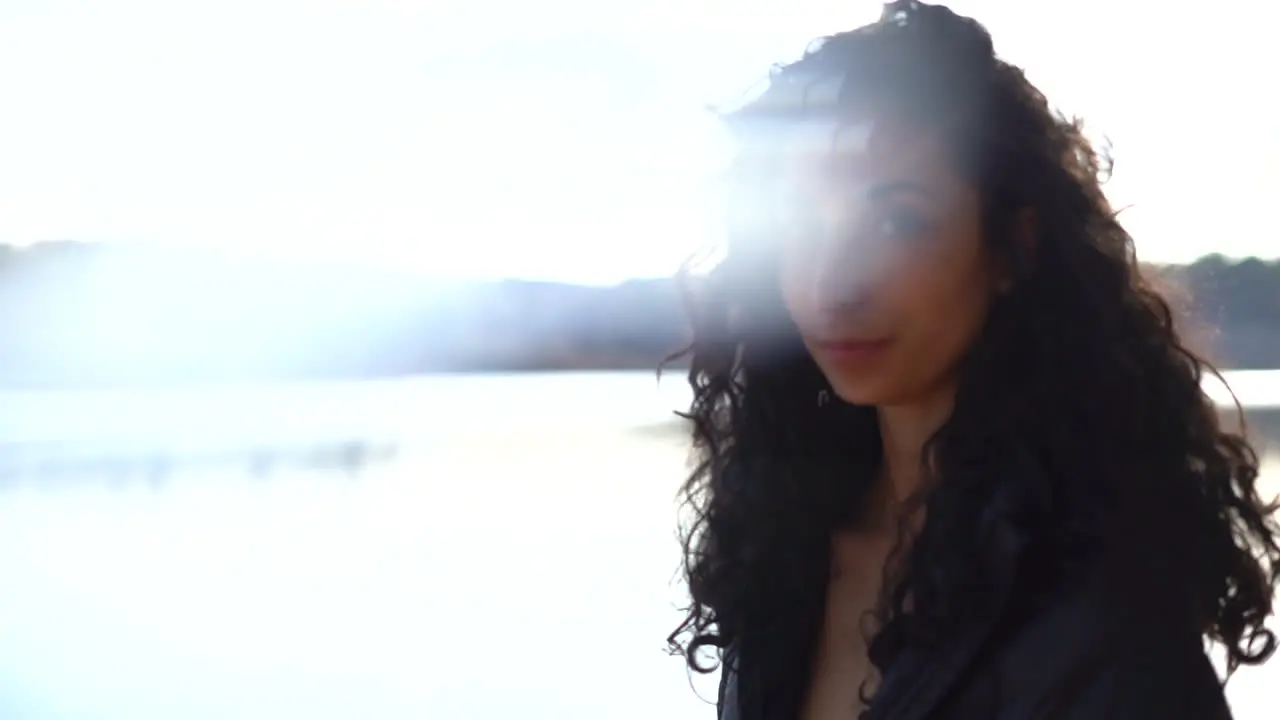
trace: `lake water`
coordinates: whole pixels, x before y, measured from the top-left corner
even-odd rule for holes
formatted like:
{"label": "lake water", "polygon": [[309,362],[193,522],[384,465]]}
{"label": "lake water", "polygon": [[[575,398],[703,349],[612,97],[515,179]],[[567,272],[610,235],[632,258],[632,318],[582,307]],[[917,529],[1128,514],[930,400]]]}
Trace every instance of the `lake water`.
{"label": "lake water", "polygon": [[[0,442],[8,443],[0,473],[0,718],[22,720],[477,719],[713,718],[714,676],[688,681],[681,663],[663,652],[663,638],[678,619],[673,494],[684,473],[685,447],[663,424],[687,395],[676,374],[656,388],[651,374],[433,378],[347,384],[144,393],[64,394],[0,393]],[[1273,667],[1239,672],[1230,689],[1239,719],[1263,720],[1280,696],[1280,660]],[[1259,373],[1232,378],[1243,400],[1280,406],[1280,375]]]}

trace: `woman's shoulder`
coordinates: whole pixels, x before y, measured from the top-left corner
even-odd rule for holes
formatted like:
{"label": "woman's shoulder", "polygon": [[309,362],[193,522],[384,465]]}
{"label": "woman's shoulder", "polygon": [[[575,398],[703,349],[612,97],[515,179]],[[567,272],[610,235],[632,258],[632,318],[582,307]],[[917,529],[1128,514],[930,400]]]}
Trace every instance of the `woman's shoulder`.
{"label": "woman's shoulder", "polygon": [[1230,717],[1219,677],[1205,651],[1201,623],[1183,583],[1164,568],[1111,559],[1067,575],[1025,605],[1018,619],[1002,630],[994,647],[995,679],[1003,707],[1016,706],[1023,709],[1012,716],[1038,717],[1042,714],[1065,718],[1116,717],[1204,718],[1210,720]]}

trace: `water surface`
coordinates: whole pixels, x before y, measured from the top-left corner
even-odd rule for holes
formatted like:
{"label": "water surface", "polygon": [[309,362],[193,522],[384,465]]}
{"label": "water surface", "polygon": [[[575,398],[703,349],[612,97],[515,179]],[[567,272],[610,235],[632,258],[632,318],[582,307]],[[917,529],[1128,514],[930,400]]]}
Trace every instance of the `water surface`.
{"label": "water surface", "polygon": [[[99,459],[107,449],[221,453],[219,462],[176,464],[157,476],[126,467],[41,480],[12,467],[0,505],[0,717],[35,720],[376,719],[619,718],[712,718],[715,711],[697,696],[714,697],[714,676],[690,684],[681,663],[663,653],[663,638],[679,618],[672,496],[685,471],[685,449],[678,434],[660,429],[684,393],[675,380],[660,392],[644,374],[442,378],[369,384],[96,396],[12,394],[0,415],[0,427],[11,448],[26,448],[29,471],[52,447]],[[1241,671],[1230,688],[1239,719],[1262,720],[1275,700],[1279,667]],[[310,443],[343,443],[355,437],[395,448],[395,454],[356,469],[299,454]],[[264,470],[232,450],[293,452]]]}

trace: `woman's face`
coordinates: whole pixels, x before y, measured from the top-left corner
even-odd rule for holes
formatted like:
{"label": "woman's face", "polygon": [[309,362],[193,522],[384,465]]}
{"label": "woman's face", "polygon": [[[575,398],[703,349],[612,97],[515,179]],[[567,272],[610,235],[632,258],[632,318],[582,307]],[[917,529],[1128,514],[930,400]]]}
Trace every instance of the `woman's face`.
{"label": "woman's face", "polygon": [[838,150],[789,152],[782,180],[785,188],[780,277],[784,303],[807,348],[838,396],[854,404],[888,406],[926,402],[953,390],[956,367],[980,331],[994,297],[1003,281],[983,241],[977,190],[960,178],[940,137],[906,129],[899,123],[873,123],[848,129],[858,141],[837,143]]}

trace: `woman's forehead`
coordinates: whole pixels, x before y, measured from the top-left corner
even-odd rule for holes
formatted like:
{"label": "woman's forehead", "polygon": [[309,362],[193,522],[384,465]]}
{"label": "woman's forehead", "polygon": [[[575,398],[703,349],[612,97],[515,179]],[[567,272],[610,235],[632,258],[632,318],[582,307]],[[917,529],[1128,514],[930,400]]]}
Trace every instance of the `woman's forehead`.
{"label": "woman's forehead", "polygon": [[932,174],[938,171],[938,165],[946,158],[939,133],[927,131],[914,124],[874,119],[854,122],[798,124],[779,133],[768,153],[779,160],[783,174],[793,176],[829,175],[833,173],[847,177],[867,176]]}

